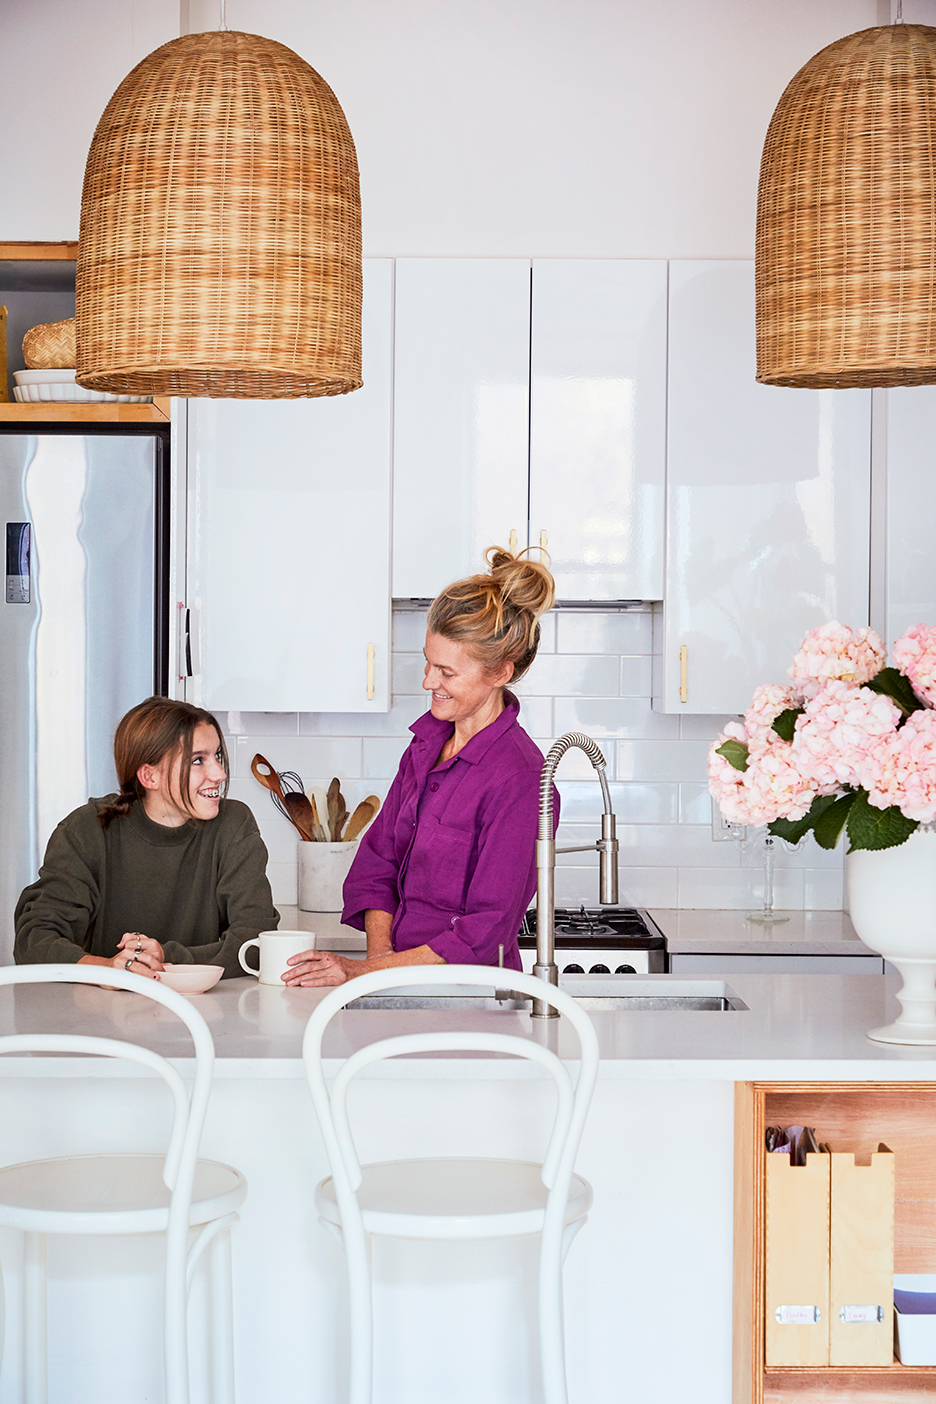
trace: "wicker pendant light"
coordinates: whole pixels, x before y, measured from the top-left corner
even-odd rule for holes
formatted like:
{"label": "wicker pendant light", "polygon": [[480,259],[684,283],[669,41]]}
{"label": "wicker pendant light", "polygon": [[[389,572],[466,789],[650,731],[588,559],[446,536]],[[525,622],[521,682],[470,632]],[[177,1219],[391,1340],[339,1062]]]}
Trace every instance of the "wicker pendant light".
{"label": "wicker pendant light", "polygon": [[900,23],[852,34],[823,49],[802,68],[783,93],[769,126],[762,159],[757,216],[757,380],[765,384],[799,387],[897,386],[936,383],[936,27]]}
{"label": "wicker pendant light", "polygon": [[121,83],[100,120],[90,149],[84,181],[77,269],[77,381],[88,388],[122,393],[222,397],[280,398],[342,394],[361,386],[361,241],[359,181],[355,149],[346,119],[331,89],[307,63],[284,45],[254,35],[224,30],[183,36],[152,52]]}

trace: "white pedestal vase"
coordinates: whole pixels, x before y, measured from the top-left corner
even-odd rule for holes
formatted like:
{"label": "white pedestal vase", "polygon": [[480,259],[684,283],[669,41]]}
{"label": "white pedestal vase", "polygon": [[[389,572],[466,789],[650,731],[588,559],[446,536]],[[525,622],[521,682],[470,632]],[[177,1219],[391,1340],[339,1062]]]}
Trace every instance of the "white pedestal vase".
{"label": "white pedestal vase", "polygon": [[298,847],[298,905],[301,910],[311,912],[341,912],[343,905],[342,889],[358,846],[358,839],[347,842],[299,842]]}
{"label": "white pedestal vase", "polygon": [[914,1045],[936,1045],[936,828],[920,826],[902,845],[878,851],[859,850],[847,856],[850,917],[859,937],[898,969],[904,982],[897,996],[903,1011],[892,1025],[869,1031],[868,1037],[881,1042]]}

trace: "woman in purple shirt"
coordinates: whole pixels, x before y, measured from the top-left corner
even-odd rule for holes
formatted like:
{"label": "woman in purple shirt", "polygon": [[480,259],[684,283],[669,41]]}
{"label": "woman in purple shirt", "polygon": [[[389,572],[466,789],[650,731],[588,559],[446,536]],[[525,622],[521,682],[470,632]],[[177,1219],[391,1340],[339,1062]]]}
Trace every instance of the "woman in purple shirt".
{"label": "woman in purple shirt", "polygon": [[414,735],[379,815],[363,837],[344,887],[343,923],[367,932],[367,957],[364,962],[314,950],[291,957],[287,984],[309,986],[337,984],[367,971],[397,966],[443,963],[497,965],[501,945],[507,968],[521,969],[517,932],[536,885],[535,849],[542,754],[518,723],[519,704],[505,685],[522,677],[532,664],[540,640],[539,618],[554,602],[554,580],[544,564],[491,547],[487,554],[490,571],[455,583],[436,598],[428,612],[423,689],[431,693],[431,709],[410,728]]}

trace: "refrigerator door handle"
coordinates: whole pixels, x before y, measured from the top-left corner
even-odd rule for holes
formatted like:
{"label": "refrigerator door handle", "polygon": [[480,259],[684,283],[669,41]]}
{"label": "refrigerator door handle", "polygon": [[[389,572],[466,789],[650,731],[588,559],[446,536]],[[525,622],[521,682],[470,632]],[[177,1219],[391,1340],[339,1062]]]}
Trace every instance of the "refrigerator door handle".
{"label": "refrigerator door handle", "polygon": [[195,676],[200,670],[198,655],[198,611],[180,604],[181,618],[181,626],[179,634],[179,666],[178,671],[180,680]]}

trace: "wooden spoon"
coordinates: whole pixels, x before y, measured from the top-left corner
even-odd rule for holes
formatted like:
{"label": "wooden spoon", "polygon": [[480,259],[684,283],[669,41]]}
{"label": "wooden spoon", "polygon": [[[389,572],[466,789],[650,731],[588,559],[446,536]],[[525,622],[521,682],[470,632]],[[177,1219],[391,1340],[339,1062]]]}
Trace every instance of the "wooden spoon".
{"label": "wooden spoon", "polygon": [[338,841],[338,821],[342,809],[346,808],[340,789],[340,782],[335,776],[328,787],[327,798],[327,812],[329,836],[332,842]]}
{"label": "wooden spoon", "polygon": [[[284,795],[278,774],[273,767],[261,754],[256,753],[251,763],[251,770],[256,780],[275,795],[283,802]],[[265,767],[268,773],[264,773],[261,767]]]}
{"label": "wooden spoon", "polygon": [[283,801],[287,815],[299,832],[305,841],[315,841],[316,836],[315,831],[319,826],[317,822],[317,815],[312,801],[303,793],[285,793]]}
{"label": "wooden spoon", "polygon": [[364,828],[377,813],[380,801],[376,796],[370,796],[358,804],[351,818],[344,836],[344,840],[349,842],[356,838]]}

